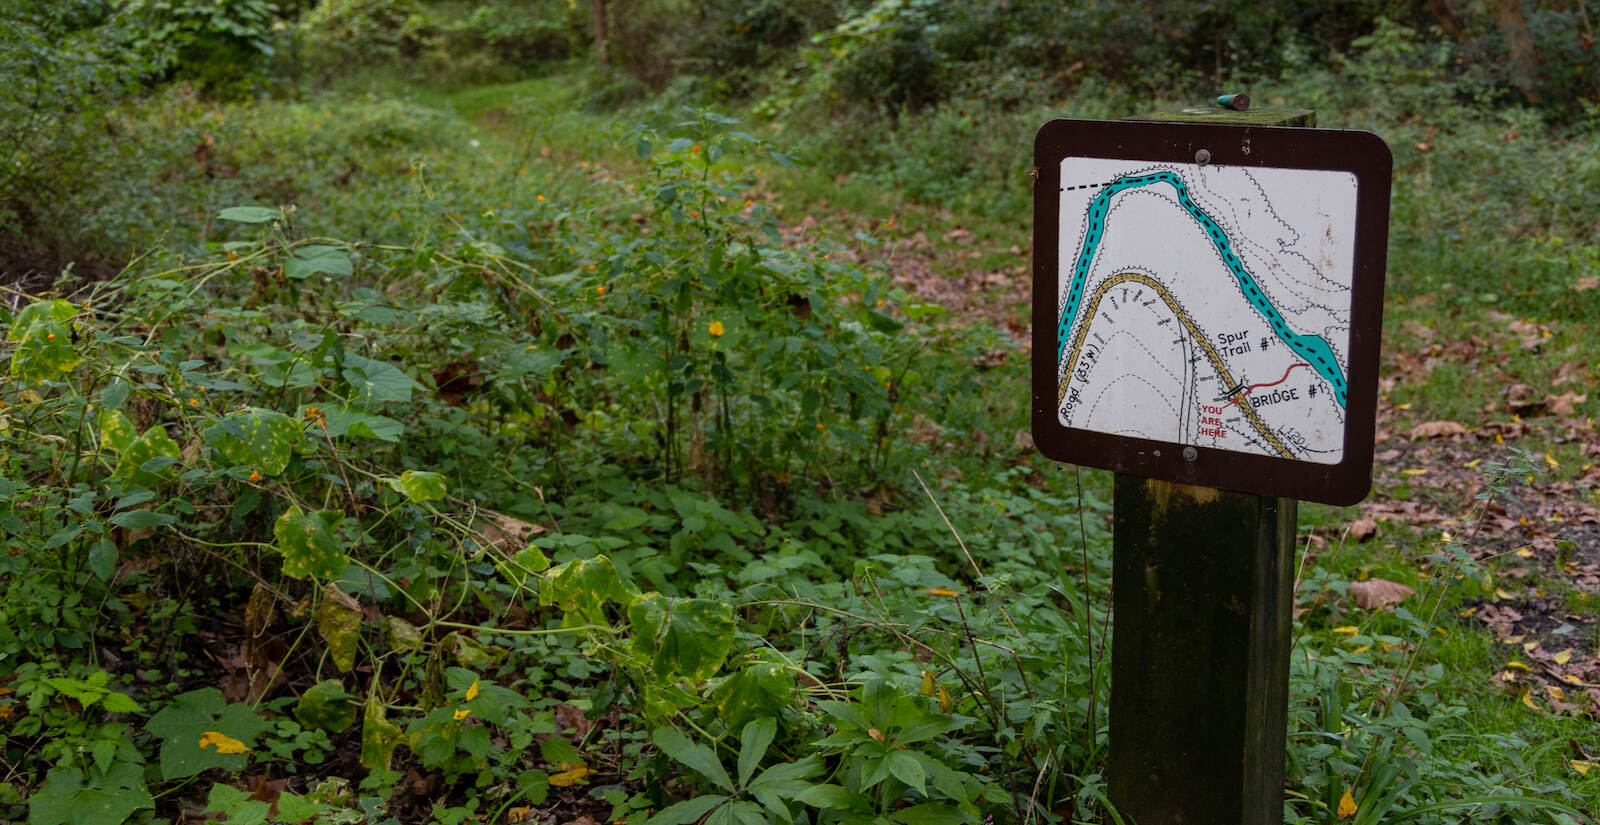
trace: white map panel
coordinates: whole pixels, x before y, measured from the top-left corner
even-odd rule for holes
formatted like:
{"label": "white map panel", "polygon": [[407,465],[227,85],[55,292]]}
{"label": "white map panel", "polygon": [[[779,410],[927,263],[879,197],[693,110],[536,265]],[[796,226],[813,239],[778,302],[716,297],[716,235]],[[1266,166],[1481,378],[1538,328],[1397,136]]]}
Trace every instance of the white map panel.
{"label": "white map panel", "polygon": [[1349,349],[1357,185],[1355,173],[1340,171],[1236,167],[1070,157],[1061,161],[1057,418],[1069,428],[1335,465],[1343,458]]}

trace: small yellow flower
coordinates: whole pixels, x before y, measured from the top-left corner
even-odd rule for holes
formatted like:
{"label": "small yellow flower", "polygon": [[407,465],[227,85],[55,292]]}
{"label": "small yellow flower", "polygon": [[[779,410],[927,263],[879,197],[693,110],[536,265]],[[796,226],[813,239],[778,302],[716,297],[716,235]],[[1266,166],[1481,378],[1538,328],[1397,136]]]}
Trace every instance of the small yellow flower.
{"label": "small yellow flower", "polygon": [[538,202],[544,202],[545,198],[542,194],[537,194],[536,198]]}
{"label": "small yellow flower", "polygon": [[606,294],[606,289],[605,285],[600,285],[596,287],[597,294],[602,295]]}
{"label": "small yellow flower", "polygon": [[319,421],[325,418],[324,412],[315,406],[307,406],[303,412],[303,418],[308,421]]}
{"label": "small yellow flower", "polygon": [[587,270],[592,272],[597,270],[597,266],[593,264],[589,264],[591,265],[588,265]]}
{"label": "small yellow flower", "polygon": [[753,200],[748,199],[744,202],[744,206],[748,208],[752,206],[753,204]]}
{"label": "small yellow flower", "polygon": [[714,321],[709,324],[708,330],[709,334],[714,337],[722,337],[725,333],[725,328],[721,321]]}
{"label": "small yellow flower", "polygon": [[47,336],[47,340],[54,340],[57,336],[53,333],[48,333]]}
{"label": "small yellow flower", "polygon": [[200,406],[200,401],[196,398],[190,398],[188,402],[191,406],[196,407]]}
{"label": "small yellow flower", "polygon": [[262,476],[258,469],[252,469],[248,480],[251,482],[261,482]]}

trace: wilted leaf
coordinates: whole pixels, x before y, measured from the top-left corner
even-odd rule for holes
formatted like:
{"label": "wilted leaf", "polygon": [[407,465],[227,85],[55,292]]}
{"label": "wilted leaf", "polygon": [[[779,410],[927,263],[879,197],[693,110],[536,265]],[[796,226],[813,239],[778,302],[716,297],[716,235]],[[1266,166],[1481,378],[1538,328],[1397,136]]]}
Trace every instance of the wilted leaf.
{"label": "wilted leaf", "polygon": [[539,602],[541,606],[556,606],[564,612],[563,622],[568,626],[587,624],[609,624],[604,608],[607,603],[626,605],[638,594],[637,590],[622,580],[610,559],[602,555],[589,559],[574,559],[552,568],[540,579]]}
{"label": "wilted leaf", "polygon": [[213,749],[219,754],[246,754],[251,749],[239,740],[217,731],[203,731],[198,740],[198,745],[202,750]]}
{"label": "wilted leaf", "polygon": [[482,540],[489,545],[508,553],[512,553],[525,547],[532,538],[547,531],[544,527],[504,514],[485,510],[484,519],[477,527]]}
{"label": "wilted leaf", "polygon": [[339,672],[348,672],[353,668],[355,655],[359,645],[362,614],[359,603],[330,583],[322,591],[322,600],[315,612],[318,633],[328,643],[331,657]]}
{"label": "wilted leaf", "polygon": [[294,504],[277,519],[274,528],[276,547],[284,557],[283,573],[295,578],[304,578],[309,575],[321,578],[333,578],[343,571],[347,560],[334,531],[343,518],[342,511],[321,510],[306,514]]}
{"label": "wilted leaf", "polygon": [[301,426],[284,414],[273,410],[258,408],[247,408],[224,417],[221,421],[206,428],[202,433],[204,443],[217,451],[217,457],[223,466],[245,467],[268,476],[280,475],[285,469],[302,434]]}
{"label": "wilted leaf", "polygon": [[1415,426],[1408,434],[1411,439],[1416,440],[1431,438],[1454,438],[1466,435],[1468,431],[1466,427],[1455,421],[1431,421]]}
{"label": "wilted leaf", "polygon": [[370,771],[388,767],[394,750],[401,740],[401,732],[398,726],[386,719],[385,708],[375,692],[369,698],[364,709],[359,762]]}
{"label": "wilted leaf", "polygon": [[1355,814],[1358,809],[1351,791],[1346,789],[1340,799],[1337,808],[1337,815],[1339,819],[1345,819]]}
{"label": "wilted leaf", "polygon": [[1373,537],[1377,531],[1377,524],[1375,520],[1368,518],[1360,518],[1350,523],[1349,532],[1350,538],[1358,542],[1365,541]]}
{"label": "wilted leaf", "polygon": [[588,784],[585,778],[597,772],[581,764],[567,763],[562,763],[560,772],[550,775],[548,781],[548,785],[556,787],[569,787],[577,783]]}
{"label": "wilted leaf", "polygon": [[1600,288],[1600,277],[1594,276],[1586,276],[1576,280],[1570,287],[1576,291],[1586,291]]}
{"label": "wilted leaf", "polygon": [[692,680],[704,679],[715,673],[730,652],[734,641],[734,620],[731,606],[722,602],[703,599],[670,597],[657,593],[647,593],[634,599],[627,609],[628,620],[634,632],[634,649],[650,660],[652,669],[659,679],[686,678]]}
{"label": "wilted leaf", "polygon": [[1395,582],[1378,578],[1373,578],[1349,584],[1349,591],[1360,608],[1368,610],[1378,609],[1385,606],[1402,602],[1415,592],[1414,588]]}

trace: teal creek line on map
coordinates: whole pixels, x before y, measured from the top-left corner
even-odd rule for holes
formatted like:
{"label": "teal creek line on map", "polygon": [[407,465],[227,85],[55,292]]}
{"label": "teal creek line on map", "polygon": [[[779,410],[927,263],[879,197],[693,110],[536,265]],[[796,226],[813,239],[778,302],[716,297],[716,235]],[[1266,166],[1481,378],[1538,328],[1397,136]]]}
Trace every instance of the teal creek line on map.
{"label": "teal creek line on map", "polygon": [[1190,199],[1188,185],[1175,173],[1165,171],[1146,175],[1122,177],[1107,185],[1089,206],[1089,218],[1082,248],[1076,264],[1070,292],[1058,326],[1058,364],[1063,357],[1069,331],[1076,314],[1094,255],[1100,243],[1111,197],[1123,191],[1161,183],[1170,184],[1177,192],[1179,203],[1200,224],[1238,281],[1252,305],[1271,326],[1275,335],[1307,360],[1314,370],[1333,385],[1335,397],[1341,408],[1346,404],[1346,381],[1331,347],[1323,337],[1296,333],[1261,292],[1254,278],[1248,273],[1222,228]]}

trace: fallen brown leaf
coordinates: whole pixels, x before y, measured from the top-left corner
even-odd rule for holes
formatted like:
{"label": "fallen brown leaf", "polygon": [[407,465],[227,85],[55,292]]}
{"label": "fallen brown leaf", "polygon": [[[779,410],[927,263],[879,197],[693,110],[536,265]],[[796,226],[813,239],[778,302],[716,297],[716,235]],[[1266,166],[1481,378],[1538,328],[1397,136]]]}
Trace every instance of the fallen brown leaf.
{"label": "fallen brown leaf", "polygon": [[1569,392],[1556,395],[1546,395],[1545,403],[1551,413],[1557,415],[1575,415],[1575,405],[1583,403],[1587,400],[1587,395]]}
{"label": "fallen brown leaf", "polygon": [[1570,287],[1575,291],[1586,291],[1600,288],[1600,277],[1592,276],[1585,276],[1574,282]]}
{"label": "fallen brown leaf", "polygon": [[1410,430],[1408,434],[1411,439],[1416,440],[1431,438],[1454,438],[1467,435],[1468,430],[1464,425],[1453,421],[1431,421],[1418,425]]}
{"label": "fallen brown leaf", "polygon": [[1378,578],[1374,578],[1352,583],[1349,589],[1358,606],[1367,610],[1379,609],[1388,605],[1399,603],[1415,592],[1414,588],[1395,582]]}
{"label": "fallen brown leaf", "polygon": [[1349,527],[1349,537],[1358,542],[1366,541],[1376,535],[1377,529],[1377,524],[1375,520],[1368,518],[1361,518],[1352,522]]}

